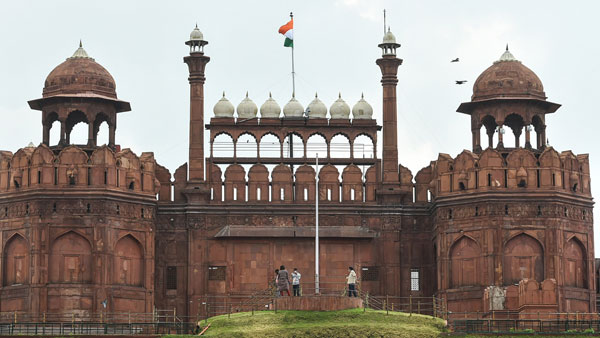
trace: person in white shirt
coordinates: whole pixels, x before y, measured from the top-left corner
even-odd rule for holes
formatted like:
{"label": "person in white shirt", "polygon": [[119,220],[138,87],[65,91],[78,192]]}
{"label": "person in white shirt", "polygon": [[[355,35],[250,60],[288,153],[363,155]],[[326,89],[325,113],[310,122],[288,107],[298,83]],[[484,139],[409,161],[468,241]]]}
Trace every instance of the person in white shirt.
{"label": "person in white shirt", "polygon": [[291,276],[292,276],[293,296],[300,296],[300,283],[301,275],[298,271],[297,268],[294,268],[294,270]]}
{"label": "person in white shirt", "polygon": [[349,267],[349,273],[347,277],[346,276],[348,288],[348,297],[358,297],[357,294],[356,287],[357,277],[356,273],[353,268],[354,267]]}

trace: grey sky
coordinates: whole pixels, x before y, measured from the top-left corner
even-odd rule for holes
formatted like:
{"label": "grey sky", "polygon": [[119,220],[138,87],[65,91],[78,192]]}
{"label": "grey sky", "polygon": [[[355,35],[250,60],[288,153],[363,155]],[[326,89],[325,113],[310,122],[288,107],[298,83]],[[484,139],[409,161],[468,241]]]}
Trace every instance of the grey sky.
{"label": "grey sky", "polygon": [[[41,113],[29,109],[25,101],[40,97],[44,79],[53,68],[74,52],[81,37],[88,53],[111,72],[116,81],[118,98],[131,102],[133,111],[118,115],[117,143],[136,152],[153,151],[158,162],[173,171],[187,160],[189,97],[186,65],[181,62],[188,50],[184,43],[196,21],[209,44],[204,50],[210,57],[205,88],[206,120],[212,116],[212,108],[224,91],[236,107],[247,91],[259,107],[271,92],[282,107],[291,97],[290,50],[283,47],[283,37],[276,32],[289,18],[290,10],[295,14],[295,48],[297,79],[297,98],[305,107],[317,93],[328,107],[337,97],[339,91],[351,107],[363,93],[374,108],[376,118],[381,122],[381,99],[380,72],[374,61],[382,54],[377,46],[383,35],[382,10],[387,7],[389,25],[402,46],[397,53],[405,62],[400,68],[398,89],[399,159],[415,173],[442,152],[455,156],[463,149],[472,147],[469,117],[455,112],[461,102],[470,100],[472,85],[477,76],[502,54],[507,42],[512,53],[540,77],[549,100],[564,105],[547,119],[547,134],[551,145],[559,151],[571,149],[575,154],[590,153],[593,180],[600,177],[600,155],[594,137],[599,120],[595,104],[600,71],[598,42],[600,3],[595,1],[393,1],[371,0],[307,1],[31,1],[3,1],[0,11],[0,113],[3,122],[0,131],[0,149],[15,151],[31,142],[41,143]],[[456,86],[454,80],[469,80],[466,85]],[[462,62],[449,63],[457,56]]]}

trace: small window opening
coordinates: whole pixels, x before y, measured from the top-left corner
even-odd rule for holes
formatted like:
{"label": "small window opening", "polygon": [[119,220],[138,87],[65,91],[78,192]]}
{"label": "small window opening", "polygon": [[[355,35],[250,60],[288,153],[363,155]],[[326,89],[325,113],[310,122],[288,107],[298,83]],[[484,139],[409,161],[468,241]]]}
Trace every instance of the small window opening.
{"label": "small window opening", "polygon": [[542,210],[541,206],[538,205],[537,208],[537,216],[542,216]]}
{"label": "small window opening", "polygon": [[556,186],[556,177],[555,173],[552,173],[552,186]]}
{"label": "small window opening", "polygon": [[106,168],[104,171],[104,185],[107,185],[107,181],[108,175]]}
{"label": "small window opening", "polygon": [[477,189],[479,186],[479,171],[475,171],[475,188]]}
{"label": "small window opening", "polygon": [[8,209],[9,208],[5,207],[4,212],[4,216],[7,217],[8,217]]}
{"label": "small window opening", "polygon": [[120,185],[120,171],[118,168],[116,171],[116,186],[119,187]]}
{"label": "small window opening", "polygon": [[506,168],[504,171],[504,187],[507,188],[508,186],[508,172]]}
{"label": "small window opening", "polygon": [[260,201],[261,199],[261,188],[259,187],[257,187],[257,200]]}
{"label": "small window opening", "polygon": [[573,192],[577,192],[578,183],[575,183],[572,188],[572,190]]}
{"label": "small window opening", "polygon": [[37,183],[40,184],[41,184],[41,171],[38,171],[37,174]]}
{"label": "small window opening", "polygon": [[487,175],[487,185],[490,186],[491,186],[492,178],[492,176],[489,172]]}
{"label": "small window opening", "polygon": [[411,269],[411,291],[419,291],[420,289],[419,273],[419,269]]}
{"label": "small window opening", "polygon": [[332,196],[331,191],[331,189],[328,188],[327,191],[327,200],[330,201],[331,201],[331,194]]}
{"label": "small window opening", "polygon": [[237,187],[233,187],[233,199],[234,201],[237,200]]}
{"label": "small window opening", "polygon": [[74,175],[70,175],[69,178],[69,185],[75,185],[76,183],[75,177]]}
{"label": "small window opening", "polygon": [[135,185],[133,181],[129,183],[128,189],[130,190],[134,190]]}
{"label": "small window opening", "polygon": [[451,209],[449,209],[448,214],[448,219],[452,219],[453,217],[453,210]]}
{"label": "small window opening", "polygon": [[509,215],[509,209],[508,205],[505,205],[505,215]]}
{"label": "small window opening", "polygon": [[304,201],[308,201],[308,188],[304,188]]}
{"label": "small window opening", "polygon": [[117,215],[120,215],[120,206],[118,205],[117,204],[116,209]]}
{"label": "small window opening", "polygon": [[91,169],[89,166],[87,169],[87,184],[88,186],[91,185],[92,181],[91,183]]}
{"label": "small window opening", "polygon": [[30,207],[28,203],[26,205],[26,213],[24,214],[29,215],[30,209]]}
{"label": "small window opening", "polygon": [[563,211],[564,215],[564,217],[568,217],[568,209],[565,207]]}
{"label": "small window opening", "polygon": [[450,177],[450,192],[453,192],[453,187],[454,189],[453,185],[454,181],[453,178],[453,174],[451,174]]}
{"label": "small window opening", "polygon": [[15,188],[20,188],[20,186],[19,182],[15,179],[13,181]]}
{"label": "small window opening", "polygon": [[354,201],[355,199],[355,190],[353,187],[350,191],[350,200]]}
{"label": "small window opening", "polygon": [[143,192],[144,189],[144,173],[142,172],[141,174],[140,187]]}
{"label": "small window opening", "polygon": [[463,182],[459,182],[459,190],[463,191],[466,190],[465,184]]}
{"label": "small window opening", "polygon": [[140,211],[141,218],[144,218],[145,216],[144,208],[141,208],[141,213]]}
{"label": "small window opening", "polygon": [[538,168],[536,171],[536,182],[537,188],[540,188],[540,171]]}
{"label": "small window opening", "polygon": [[479,216],[479,208],[477,205],[475,208],[475,216]]}
{"label": "small window opening", "polygon": [[284,188],[280,188],[280,199],[282,202],[285,198],[285,190]]}
{"label": "small window opening", "polygon": [[214,188],[211,187],[210,192],[210,199],[213,200],[214,200]]}
{"label": "small window opening", "polygon": [[57,210],[57,204],[55,203],[53,203],[53,206],[52,211],[55,213]]}
{"label": "small window opening", "polygon": [[168,266],[166,270],[166,289],[169,290],[176,290],[177,288],[177,267],[175,266]]}
{"label": "small window opening", "polygon": [[91,212],[91,206],[88,202],[86,209],[86,212],[89,213]]}
{"label": "small window opening", "polygon": [[521,188],[525,188],[526,186],[526,181],[523,179],[521,179],[517,185],[517,186]]}

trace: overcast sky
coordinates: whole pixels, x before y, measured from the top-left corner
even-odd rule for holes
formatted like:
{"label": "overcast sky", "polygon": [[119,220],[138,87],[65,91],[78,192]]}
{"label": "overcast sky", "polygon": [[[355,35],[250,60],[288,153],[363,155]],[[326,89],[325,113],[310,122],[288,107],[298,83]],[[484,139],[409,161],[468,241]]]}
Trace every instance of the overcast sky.
{"label": "overcast sky", "polygon": [[[290,49],[283,47],[283,37],[276,31],[289,20],[290,10],[295,14],[296,96],[305,107],[317,92],[328,108],[340,93],[351,107],[364,94],[381,124],[381,102],[380,71],[374,62],[382,54],[378,47],[383,35],[382,10],[387,9],[387,22],[401,45],[397,55],[405,60],[399,71],[398,95],[399,161],[415,173],[443,152],[454,156],[471,146],[470,122],[468,116],[454,112],[459,104],[470,99],[474,79],[502,54],[507,42],[512,53],[540,77],[549,100],[564,105],[555,113],[547,117],[547,135],[551,145],[560,151],[571,149],[575,154],[590,153],[592,178],[600,178],[600,155],[594,130],[599,121],[595,100],[598,94],[600,48],[598,44],[600,2],[594,1],[395,1],[373,0],[297,1],[48,1],[2,1],[0,23],[0,149],[14,151],[28,144],[41,142],[41,112],[29,110],[26,100],[41,97],[44,80],[50,71],[74,53],[81,38],[87,52],[108,70],[116,80],[118,98],[131,102],[132,110],[118,116],[117,143],[136,152],[153,151],[158,162],[173,171],[187,160],[189,103],[188,70],[182,59],[189,51],[184,44],[196,22],[209,44],[204,50],[211,60],[206,69],[205,102],[205,122],[212,116],[212,108],[224,90],[235,107],[244,98],[246,90],[259,107],[271,93],[282,107],[291,97]],[[457,86],[453,80],[468,80],[467,85]],[[460,63],[449,63],[455,57],[460,57]]]}

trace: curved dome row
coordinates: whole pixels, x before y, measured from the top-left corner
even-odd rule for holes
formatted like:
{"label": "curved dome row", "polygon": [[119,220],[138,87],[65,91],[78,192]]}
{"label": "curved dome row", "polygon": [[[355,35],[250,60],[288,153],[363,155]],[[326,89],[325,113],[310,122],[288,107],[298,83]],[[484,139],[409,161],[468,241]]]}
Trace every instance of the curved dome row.
{"label": "curved dome row", "polygon": [[[352,111],[352,119],[372,119],[373,112],[373,108],[368,102],[364,100],[364,95],[350,110],[350,106],[342,99],[340,94],[338,99],[333,103],[329,109],[330,118],[335,119],[349,119]],[[257,117],[258,107],[248,96],[246,92],[246,96],[237,107],[237,117],[242,119]],[[280,118],[280,114],[282,109],[269,93],[269,98],[264,102],[260,108],[260,118]],[[225,93],[223,93],[223,97],[216,103],[213,110],[215,117],[223,117],[230,118],[234,116],[235,109],[231,102],[225,97]],[[307,107],[306,112],[309,118],[326,118],[328,109],[315,93],[315,98]],[[293,95],[291,99],[283,108],[283,117],[305,117],[305,110],[301,103]]]}

